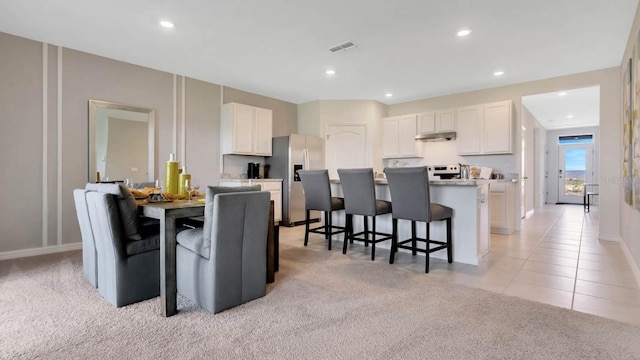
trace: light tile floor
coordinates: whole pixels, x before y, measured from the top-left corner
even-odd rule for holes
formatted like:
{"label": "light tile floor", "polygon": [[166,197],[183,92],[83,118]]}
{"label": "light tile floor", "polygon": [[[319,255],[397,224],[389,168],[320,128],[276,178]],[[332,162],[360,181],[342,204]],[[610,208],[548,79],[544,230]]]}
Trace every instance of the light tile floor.
{"label": "light tile floor", "polygon": [[[451,282],[479,288],[631,323],[640,324],[640,287],[619,243],[598,240],[598,208],[593,206],[590,213],[584,213],[582,205],[547,205],[535,210],[534,214],[521,222],[521,231],[508,235],[491,234],[491,252],[483,258],[478,266],[457,263],[449,264],[443,260],[432,258],[429,276],[439,277]],[[291,228],[281,227],[281,243],[285,246],[302,246],[304,235],[304,226]],[[405,254],[397,257],[394,266],[402,267],[408,271],[424,272],[424,258]],[[357,259],[370,259],[369,250],[358,244],[350,245],[347,256]],[[326,249],[326,245],[321,236],[312,234],[308,246],[315,249]],[[388,251],[381,249],[376,252],[376,262],[388,264]],[[334,251],[341,251],[342,245],[340,241],[334,241]]]}

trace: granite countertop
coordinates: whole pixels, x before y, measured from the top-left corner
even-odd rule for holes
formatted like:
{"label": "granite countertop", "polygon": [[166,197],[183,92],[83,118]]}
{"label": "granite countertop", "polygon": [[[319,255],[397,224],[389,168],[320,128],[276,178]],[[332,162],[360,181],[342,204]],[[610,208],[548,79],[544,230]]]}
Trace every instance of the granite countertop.
{"label": "granite countertop", "polygon": [[[448,179],[444,180],[438,179],[430,180],[428,184],[433,185],[460,186],[473,186],[484,185],[484,184],[517,182],[517,179]],[[387,179],[375,179],[374,182],[377,185],[388,185]],[[340,179],[334,179],[329,182],[338,184],[340,183]]]}
{"label": "granite countertop", "polygon": [[232,178],[222,178],[218,181],[240,182],[247,181],[251,181],[270,182],[281,182],[284,180],[282,179],[275,178],[259,179],[250,179]]}

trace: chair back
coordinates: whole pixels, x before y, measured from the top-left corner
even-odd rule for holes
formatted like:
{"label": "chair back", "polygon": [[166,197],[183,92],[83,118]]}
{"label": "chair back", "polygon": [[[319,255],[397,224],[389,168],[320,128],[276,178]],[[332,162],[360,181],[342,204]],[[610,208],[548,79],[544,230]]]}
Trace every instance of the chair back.
{"label": "chair back", "polygon": [[237,192],[257,191],[261,191],[261,185],[254,185],[252,186],[226,187],[224,186],[208,186],[206,190],[204,219],[203,230],[203,238],[206,243],[210,243],[212,236],[212,221],[214,214],[214,197],[218,194]]}
{"label": "chair back", "polygon": [[82,240],[83,273],[86,279],[95,287],[97,287],[98,274],[97,273],[97,256],[95,240],[89,217],[89,212],[86,198],[86,194],[90,190],[80,189],[75,189],[73,192],[75,206]]}
{"label": "chair back", "polygon": [[215,196],[213,203],[212,236],[210,259],[213,259],[214,273],[213,283],[203,286],[214,286],[214,308],[209,310],[215,313],[265,295],[266,291],[266,263],[268,228],[270,211],[270,193],[266,191],[252,191],[250,192],[221,193]]}
{"label": "chair back", "polygon": [[345,206],[345,212],[348,214],[353,214],[369,216],[376,216],[376,200],[373,171],[373,168],[363,168],[361,169],[338,169],[339,176],[343,193]]}
{"label": "chair back", "polygon": [[331,193],[328,172],[328,170],[307,170],[297,171],[302,181],[304,197],[305,197],[305,209],[308,210],[331,211]]}
{"label": "chair back", "polygon": [[404,168],[385,168],[384,171],[387,179],[393,206],[392,209],[393,218],[430,222],[430,195],[428,173],[427,167],[406,167]]}

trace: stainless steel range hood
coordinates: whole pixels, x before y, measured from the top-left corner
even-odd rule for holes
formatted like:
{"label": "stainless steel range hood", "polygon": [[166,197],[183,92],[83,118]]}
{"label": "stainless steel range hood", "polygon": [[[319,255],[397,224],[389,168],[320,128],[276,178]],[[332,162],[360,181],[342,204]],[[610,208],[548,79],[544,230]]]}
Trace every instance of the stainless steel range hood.
{"label": "stainless steel range hood", "polygon": [[439,141],[444,141],[455,140],[456,138],[456,132],[442,132],[440,133],[426,133],[418,134],[415,138],[416,141],[430,142]]}

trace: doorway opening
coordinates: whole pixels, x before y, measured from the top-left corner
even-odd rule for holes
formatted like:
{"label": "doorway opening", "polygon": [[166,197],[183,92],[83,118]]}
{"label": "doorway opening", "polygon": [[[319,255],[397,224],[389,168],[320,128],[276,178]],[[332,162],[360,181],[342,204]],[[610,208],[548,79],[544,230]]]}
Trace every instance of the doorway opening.
{"label": "doorway opening", "polygon": [[558,203],[575,204],[582,204],[585,184],[593,182],[594,168],[594,163],[593,134],[586,135],[562,136],[558,137]]}

